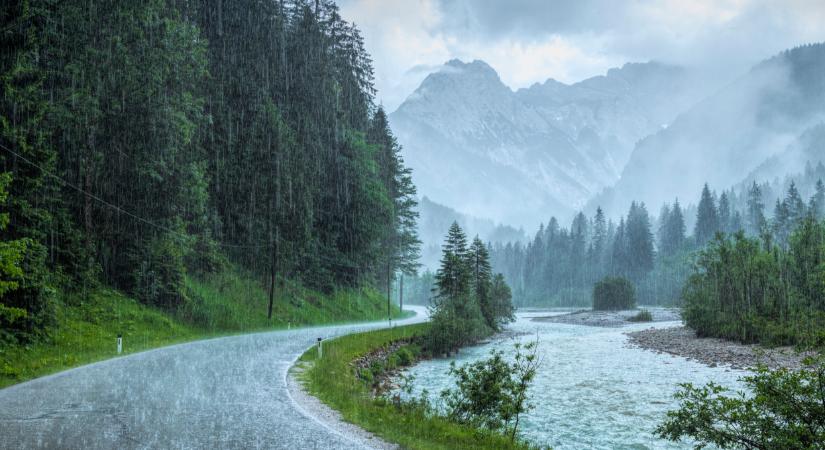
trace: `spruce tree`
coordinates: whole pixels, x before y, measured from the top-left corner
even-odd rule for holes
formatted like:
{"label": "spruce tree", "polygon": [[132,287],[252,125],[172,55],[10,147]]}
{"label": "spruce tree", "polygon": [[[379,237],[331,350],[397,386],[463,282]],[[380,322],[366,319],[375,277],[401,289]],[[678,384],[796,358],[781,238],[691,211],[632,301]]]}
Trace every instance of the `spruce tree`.
{"label": "spruce tree", "polygon": [[492,329],[498,329],[498,326],[492,302],[491,294],[493,273],[490,263],[488,250],[481,240],[476,236],[469,248],[467,255],[468,259],[468,264],[471,274],[471,286],[476,301],[478,302],[485,320]]}
{"label": "spruce tree", "polygon": [[813,217],[817,219],[825,218],[825,185],[820,178],[815,185],[815,192],[811,198],[809,204],[809,214]]}
{"label": "spruce tree", "polygon": [[732,217],[733,215],[729,198],[727,193],[723,191],[719,198],[718,207],[718,211],[719,231],[728,234],[732,232]]}
{"label": "spruce tree", "polygon": [[748,191],[746,224],[748,234],[755,236],[761,235],[766,225],[765,211],[765,205],[762,198],[762,190],[758,184],[754,181]]}
{"label": "spruce tree", "polygon": [[718,213],[713,196],[707,184],[705,184],[703,188],[700,201],[698,207],[696,224],[694,230],[694,238],[698,246],[703,246],[714,237],[715,234],[720,230]]}
{"label": "spruce tree", "polygon": [[448,298],[452,299],[469,295],[470,281],[470,269],[468,264],[469,256],[466,236],[457,222],[453,222],[442,247],[442,256],[440,267],[435,276],[438,298]]}

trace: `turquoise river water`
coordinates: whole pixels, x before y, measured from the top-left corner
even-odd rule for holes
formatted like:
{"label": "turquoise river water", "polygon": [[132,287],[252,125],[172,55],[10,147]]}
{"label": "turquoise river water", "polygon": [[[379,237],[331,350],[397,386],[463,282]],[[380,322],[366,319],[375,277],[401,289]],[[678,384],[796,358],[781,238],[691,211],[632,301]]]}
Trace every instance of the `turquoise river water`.
{"label": "turquoise river water", "polygon": [[673,398],[679,383],[703,384],[710,381],[732,388],[742,388],[738,379],[748,372],[719,367],[713,368],[683,358],[632,347],[623,333],[652,327],[678,326],[680,322],[665,322],[653,324],[633,324],[618,328],[605,328],[532,321],[532,317],[550,315],[546,312],[518,313],[517,321],[507,327],[515,336],[496,339],[489,343],[461,350],[454,358],[425,361],[406,371],[415,377],[413,383],[414,393],[419,394],[425,387],[432,399],[437,399],[437,393],[451,384],[448,372],[450,362],[455,360],[459,364],[486,357],[492,348],[511,351],[514,342],[527,343],[538,339],[538,354],[542,362],[530,392],[530,398],[536,407],[524,417],[520,434],[534,443],[551,446],[555,449],[656,449],[691,448],[690,442],[674,443],[657,438],[652,432],[665,416],[666,411],[678,405]]}

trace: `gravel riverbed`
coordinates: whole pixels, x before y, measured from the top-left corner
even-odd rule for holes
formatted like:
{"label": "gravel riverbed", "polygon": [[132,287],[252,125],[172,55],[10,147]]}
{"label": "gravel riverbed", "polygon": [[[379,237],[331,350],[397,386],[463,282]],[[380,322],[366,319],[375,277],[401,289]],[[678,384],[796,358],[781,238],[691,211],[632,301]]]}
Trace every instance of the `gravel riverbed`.
{"label": "gravel riverbed", "polygon": [[560,323],[574,325],[596,326],[603,327],[619,327],[633,323],[627,320],[637,314],[643,309],[649,310],[653,318],[652,322],[662,322],[677,321],[681,320],[679,309],[653,307],[655,308],[643,308],[635,310],[607,311],[582,310],[569,313],[549,316],[533,317],[532,320],[538,322],[545,322]]}
{"label": "gravel riverbed", "polygon": [[740,343],[714,338],[703,338],[697,337],[695,331],[685,326],[676,326],[665,328],[652,328],[644,330],[626,333],[630,345],[661,353],[665,353],[684,357],[688,359],[700,362],[711,367],[722,366],[728,366],[735,369],[752,369],[761,364],[773,369],[782,367],[796,369],[802,366],[802,361],[806,355],[798,353],[792,347],[783,347],[767,349],[758,345],[745,345]]}

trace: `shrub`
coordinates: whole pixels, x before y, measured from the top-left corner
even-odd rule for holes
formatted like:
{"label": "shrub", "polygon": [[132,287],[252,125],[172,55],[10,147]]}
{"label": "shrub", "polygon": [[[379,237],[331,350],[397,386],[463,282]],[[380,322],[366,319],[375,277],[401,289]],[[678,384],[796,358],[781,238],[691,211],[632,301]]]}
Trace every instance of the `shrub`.
{"label": "shrub", "polygon": [[655,430],[659,436],[674,441],[689,437],[696,441],[697,449],[712,445],[722,448],[769,449],[806,449],[821,448],[825,438],[825,366],[822,359],[816,361],[808,359],[806,367],[799,371],[784,369],[770,371],[761,367],[755,375],[744,377],[744,381],[752,396],[739,392],[731,396],[723,395],[728,391],[712,382],[700,388],[685,383],[675,396],[680,402],[679,410],[667,412],[667,419]]}
{"label": "shrub", "polygon": [[521,345],[515,344],[516,353],[513,362],[505,361],[503,352],[492,350],[490,358],[456,367],[455,362],[451,364],[449,373],[456,377],[456,388],[442,391],[441,396],[445,401],[448,418],[453,421],[491,430],[505,432],[510,436],[511,442],[515,439],[521,415],[534,407],[528,401],[526,392],[535,375],[539,365],[536,353],[537,343],[533,342],[522,348],[528,352],[523,354]]}
{"label": "shrub", "polygon": [[629,317],[627,320],[631,322],[650,322],[653,320],[652,315],[648,310],[643,309],[633,316]]}
{"label": "shrub", "polygon": [[595,284],[593,291],[593,310],[623,310],[635,308],[635,289],[631,282],[624,278],[618,277],[607,277]]}

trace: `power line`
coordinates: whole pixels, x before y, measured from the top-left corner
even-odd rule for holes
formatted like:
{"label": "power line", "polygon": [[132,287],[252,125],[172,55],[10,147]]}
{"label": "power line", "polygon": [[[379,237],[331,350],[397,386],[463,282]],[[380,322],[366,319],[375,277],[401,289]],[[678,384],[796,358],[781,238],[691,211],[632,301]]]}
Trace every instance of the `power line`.
{"label": "power line", "polygon": [[[126,215],[146,224],[184,239],[189,239],[195,236],[185,234],[151,221],[111,203],[93,194],[88,192],[37,164],[2,144],[0,144],[0,148],[4,149],[16,157],[62,183],[104,205]],[[266,244],[237,244],[227,243],[211,240],[215,244],[224,248],[247,249],[274,248],[274,244],[270,243]],[[316,253],[315,257],[335,266],[351,268],[358,268],[358,266],[351,263],[345,263],[327,255]],[[278,242],[285,241],[283,238],[277,237]],[[302,254],[306,251],[302,249]]]}
{"label": "power line", "polygon": [[[111,203],[79,187],[46,169],[2,144],[0,144],[0,148],[4,149],[10,153],[28,164],[41,170],[44,174],[48,175],[73,189],[106,206],[146,224],[161,230],[178,236],[184,239],[189,239],[195,236],[193,236],[182,233],[139,216],[138,215]],[[213,240],[212,242],[220,246],[230,248],[271,248],[273,244],[235,244],[225,243]]]}

